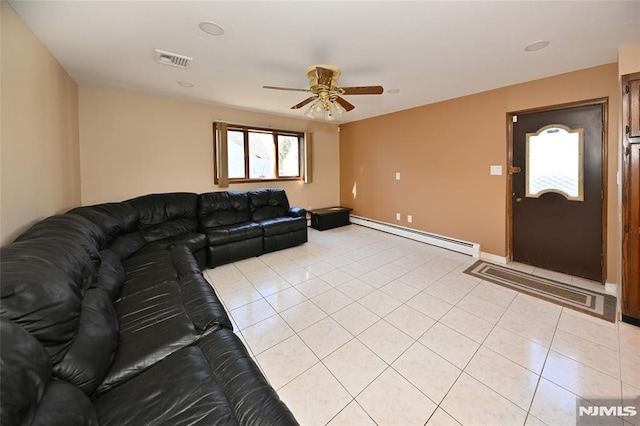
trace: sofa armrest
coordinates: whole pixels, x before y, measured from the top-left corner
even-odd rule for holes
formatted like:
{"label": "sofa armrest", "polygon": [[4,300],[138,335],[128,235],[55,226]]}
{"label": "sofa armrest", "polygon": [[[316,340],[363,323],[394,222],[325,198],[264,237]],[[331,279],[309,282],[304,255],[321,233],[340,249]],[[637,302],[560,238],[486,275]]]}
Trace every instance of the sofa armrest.
{"label": "sofa armrest", "polygon": [[287,216],[294,217],[306,217],[306,209],[299,207],[292,207],[287,210]]}

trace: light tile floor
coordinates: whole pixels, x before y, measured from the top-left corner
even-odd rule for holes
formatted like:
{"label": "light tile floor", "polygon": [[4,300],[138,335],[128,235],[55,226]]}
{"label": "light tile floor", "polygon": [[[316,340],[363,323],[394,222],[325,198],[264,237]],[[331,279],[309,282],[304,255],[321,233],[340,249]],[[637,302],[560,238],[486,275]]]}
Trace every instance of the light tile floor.
{"label": "light tile floor", "polygon": [[[543,425],[568,425],[576,423],[576,395],[585,398],[636,398],[640,393],[640,329],[626,324],[605,322],[463,274],[476,259],[464,255],[359,226],[355,225],[322,232],[309,229],[309,243],[205,271],[231,316],[236,331],[272,385],[302,425]],[[515,267],[579,285],[590,283],[521,265]]]}

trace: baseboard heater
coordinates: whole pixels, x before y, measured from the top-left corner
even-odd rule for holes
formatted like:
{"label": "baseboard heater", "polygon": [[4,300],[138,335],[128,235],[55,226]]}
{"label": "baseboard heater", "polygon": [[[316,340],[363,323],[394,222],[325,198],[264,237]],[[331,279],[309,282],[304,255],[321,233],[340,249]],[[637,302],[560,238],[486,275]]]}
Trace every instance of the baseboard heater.
{"label": "baseboard heater", "polygon": [[378,221],[354,215],[350,215],[350,222],[359,225],[382,231],[446,249],[472,256],[476,258],[480,258],[480,245],[478,244],[455,239],[414,229]]}

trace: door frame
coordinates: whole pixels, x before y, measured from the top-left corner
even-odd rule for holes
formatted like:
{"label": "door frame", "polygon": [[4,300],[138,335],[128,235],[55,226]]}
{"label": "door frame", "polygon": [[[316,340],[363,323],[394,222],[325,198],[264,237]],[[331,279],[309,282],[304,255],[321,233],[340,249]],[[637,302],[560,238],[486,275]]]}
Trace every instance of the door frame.
{"label": "door frame", "polygon": [[[632,144],[640,144],[640,138],[636,137],[631,137],[624,127],[626,125],[630,125],[630,114],[629,107],[630,105],[629,94],[624,88],[629,85],[629,81],[640,78],[640,73],[630,73],[622,76],[621,84],[622,94],[622,135],[621,139],[622,145],[621,178],[621,190],[622,194],[621,199],[621,216],[622,220],[621,225],[621,243],[622,247],[621,260],[621,288],[620,292],[621,300],[621,316],[628,318],[624,304],[628,296],[628,288],[632,285],[631,278],[630,252],[631,248],[628,233],[624,231],[624,226],[630,222],[632,212],[630,207],[631,199],[631,168],[630,155],[626,152]],[[640,326],[640,323],[634,321],[635,318],[631,317],[629,323]]]}
{"label": "door frame", "polygon": [[513,116],[560,110],[576,107],[599,105],[603,106],[602,165],[602,202],[601,206],[602,210],[602,257],[601,261],[602,273],[602,284],[606,283],[607,271],[607,229],[608,183],[608,115],[609,97],[586,100],[516,111],[506,113],[507,143],[507,164],[506,221],[506,242],[507,254],[506,258],[508,262],[513,261],[513,207],[512,203],[513,185],[513,175],[512,171],[513,163]]}

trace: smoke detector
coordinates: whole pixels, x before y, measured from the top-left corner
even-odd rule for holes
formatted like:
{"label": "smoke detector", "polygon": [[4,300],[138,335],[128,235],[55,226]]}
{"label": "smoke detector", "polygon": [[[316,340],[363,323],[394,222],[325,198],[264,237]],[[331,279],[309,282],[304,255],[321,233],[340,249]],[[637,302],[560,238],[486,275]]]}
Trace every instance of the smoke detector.
{"label": "smoke detector", "polygon": [[155,59],[159,64],[177,67],[186,70],[193,58],[186,56],[158,49],[155,49]]}

